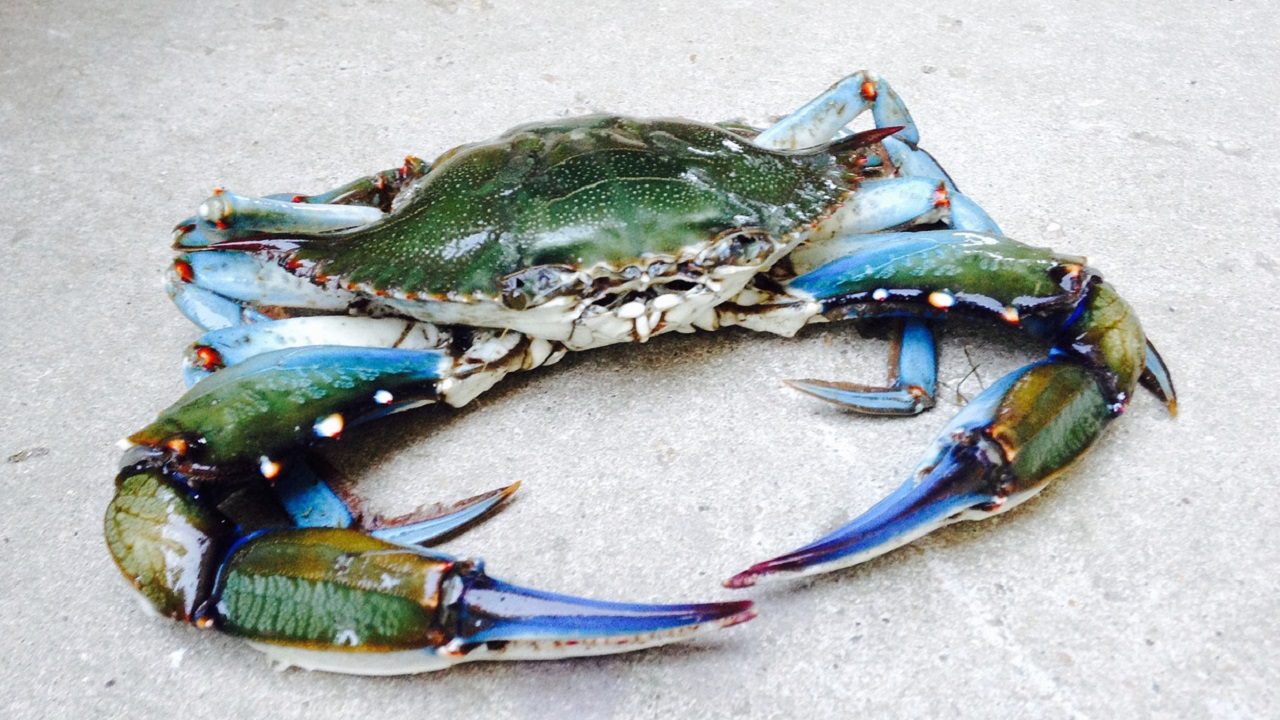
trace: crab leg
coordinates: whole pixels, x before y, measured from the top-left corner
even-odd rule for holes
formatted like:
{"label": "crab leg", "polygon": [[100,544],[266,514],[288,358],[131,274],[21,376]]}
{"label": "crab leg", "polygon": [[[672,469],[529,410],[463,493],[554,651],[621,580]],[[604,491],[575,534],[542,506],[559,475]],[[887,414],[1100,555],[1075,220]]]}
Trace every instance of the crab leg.
{"label": "crab leg", "polygon": [[[929,153],[917,147],[919,132],[904,103],[887,82],[866,71],[860,71],[843,79],[796,111],[780,120],[753,139],[754,144],[774,149],[793,149],[817,146],[831,141],[845,132],[848,125],[870,108],[877,128],[902,127],[896,133],[881,140],[888,159],[894,166],[896,176],[933,180],[937,183],[949,207],[949,216],[944,221],[953,228],[998,233],[999,227],[976,203],[959,191],[950,177]],[[874,166],[882,161],[877,155],[871,155],[869,165]],[[849,227],[846,232],[866,231]]]}
{"label": "crab leg", "polygon": [[604,602],[528,589],[489,577],[480,561],[459,559],[426,549],[393,543],[354,530],[317,528],[263,530],[241,536],[228,520],[160,467],[143,463],[123,468],[105,518],[107,544],[123,574],[156,614],[243,638],[281,664],[352,674],[389,675],[438,670],[457,663],[478,660],[550,659],[627,652],[684,640],[704,632],[748,621],[755,615],[750,601],[676,605]]}
{"label": "crab leg", "polygon": [[336,470],[327,467],[316,458],[304,457],[290,463],[289,468],[272,485],[272,490],[296,527],[351,528],[361,530],[373,537],[404,545],[415,545],[428,542],[459,530],[474,522],[511,496],[520,487],[518,482],[450,504],[439,504],[423,507],[405,515],[389,518],[366,513],[359,498],[349,491],[345,483],[336,480]]}
{"label": "crab leg", "polygon": [[[863,233],[940,221],[954,229],[1000,234],[999,226],[974,201],[959,192],[951,178],[929,153],[915,146],[920,135],[900,97],[886,83],[865,72],[853,74],[756,137],[755,143],[776,148],[794,147],[799,138],[813,145],[829,141],[838,136],[855,117],[871,107],[878,128],[901,124],[904,129],[880,141],[899,181],[874,181],[864,184],[853,200],[874,207],[888,204],[875,197],[866,200],[863,193],[884,194],[883,183],[893,182],[891,193],[898,195],[898,208],[912,208],[911,187],[919,198],[929,188],[932,209],[913,217],[855,209],[855,220],[841,224],[839,236],[846,239],[859,232]],[[812,380],[788,381],[793,387],[857,411],[886,415],[914,415],[933,406],[936,383],[936,348],[929,325],[917,320],[894,320],[890,353],[890,387],[878,388],[852,383]],[[879,155],[870,155],[871,166],[883,162]],[[850,104],[855,88],[861,101]],[[875,243],[876,238],[867,235],[864,240]],[[917,199],[913,208],[921,209]]]}
{"label": "crab leg", "polygon": [[268,316],[257,310],[242,303],[196,285],[178,280],[176,274],[165,278],[165,290],[179,311],[194,324],[202,329],[212,331],[267,320]]}
{"label": "crab leg", "polygon": [[253,198],[237,195],[218,188],[199,208],[196,215],[179,223],[174,230],[174,246],[180,248],[202,248],[214,243],[275,233],[304,233],[317,234],[351,229],[377,221],[389,210],[393,200],[405,187],[428,172],[429,166],[411,155],[402,166],[356,180],[327,192],[312,196],[284,194]]}
{"label": "crab leg", "polygon": [[258,307],[284,307],[311,310],[334,311],[346,311],[357,298],[354,294],[339,288],[323,288],[295,275],[268,259],[240,252],[221,250],[209,250],[179,255],[174,261],[169,278],[170,283],[190,283],[242,304]]}
{"label": "crab leg", "polygon": [[197,326],[209,331],[261,322],[268,319],[297,312],[297,308],[308,310],[346,311],[357,299],[351,293],[335,288],[328,292],[289,273],[275,263],[250,255],[226,251],[207,251],[182,255],[175,259],[165,278],[166,291],[179,310]]}
{"label": "crab leg", "polygon": [[[464,526],[512,492],[512,487],[388,524],[356,517],[359,508],[298,468],[297,450],[379,416],[444,397],[457,372],[458,360],[441,351],[323,346],[267,352],[223,369],[202,380],[154,422],[134,435],[106,520],[108,544],[122,572],[158,613],[243,637],[282,663],[361,674],[396,674],[439,669],[458,662],[482,659],[545,659],[624,652],[682,640],[702,632],[743,622],[754,616],[750,602],[667,605],[608,603],[530,590],[488,577],[478,562],[459,560],[409,545]],[[263,481],[285,485],[277,492],[294,524],[350,527],[244,531],[241,521],[223,513],[225,491]]]}
{"label": "crab leg", "polygon": [[813,257],[796,259],[802,274],[789,283],[791,291],[823,303],[827,317],[941,317],[953,313],[995,317],[1052,342],[1050,357],[1009,374],[975,398],[943,430],[910,478],[894,493],[845,526],[801,548],[748,568],[726,582],[729,587],[746,587],[764,578],[821,573],[867,561],[950,523],[1002,513],[1033,496],[1088,449],[1112,419],[1124,411],[1141,374],[1150,373],[1173,411],[1176,401],[1168,376],[1129,306],[1102,279],[1084,268],[1079,258],[1059,256],[1000,237],[969,232],[937,231],[880,236],[878,244],[859,241],[846,246],[847,255],[836,259]]}
{"label": "crab leg", "polygon": [[887,82],[867,71],[858,71],[839,81],[799,109],[776,123],[754,139],[757,145],[777,149],[800,149],[822,145],[833,138],[858,116],[868,109],[872,111],[876,126],[881,128],[902,126],[897,135],[913,143],[918,141],[919,133],[904,103]]}
{"label": "crab leg", "polygon": [[452,367],[451,359],[436,351],[321,346],[311,348],[283,350],[260,355],[206,378],[191,389],[150,424],[130,437],[129,441],[165,454],[165,464],[179,474],[210,483],[256,470],[269,481],[278,477],[283,462],[296,448],[339,436],[348,426],[436,401]]}
{"label": "crab leg", "polygon": [[220,368],[236,365],[255,356],[278,350],[321,345],[419,350],[439,349],[448,346],[450,334],[435,325],[396,318],[374,318],[362,316],[321,315],[236,325],[207,332],[189,348],[184,359],[184,376],[189,387]]}
{"label": "crab leg", "polygon": [[890,347],[890,374],[888,387],[874,387],[855,383],[806,379],[785,381],[793,388],[852,410],[868,414],[906,416],[918,414],[934,406],[937,379],[936,350],[932,333],[924,321],[911,319],[901,322],[893,331]]}

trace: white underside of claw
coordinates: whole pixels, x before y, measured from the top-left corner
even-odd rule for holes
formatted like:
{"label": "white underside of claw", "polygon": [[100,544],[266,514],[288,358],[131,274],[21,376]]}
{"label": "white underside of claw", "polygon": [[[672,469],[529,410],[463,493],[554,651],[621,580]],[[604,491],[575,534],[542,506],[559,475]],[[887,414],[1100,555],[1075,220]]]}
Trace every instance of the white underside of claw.
{"label": "white underside of claw", "polygon": [[438,671],[459,663],[481,661],[551,660],[625,653],[683,641],[704,633],[741,623],[754,617],[754,611],[748,611],[717,620],[649,633],[562,641],[558,640],[510,640],[490,646],[481,644],[466,650],[464,646],[381,652],[358,652],[335,650],[318,650],[254,641],[246,641],[254,648],[266,654],[278,671],[294,667],[303,669],[366,676],[392,676]]}
{"label": "white underside of claw", "polygon": [[302,669],[366,676],[393,676],[438,671],[455,664],[456,660],[439,656],[434,649],[410,650],[379,653],[375,652],[353,652],[316,650],[251,641],[247,641],[250,646],[266,654],[276,670],[281,671],[294,667]]}

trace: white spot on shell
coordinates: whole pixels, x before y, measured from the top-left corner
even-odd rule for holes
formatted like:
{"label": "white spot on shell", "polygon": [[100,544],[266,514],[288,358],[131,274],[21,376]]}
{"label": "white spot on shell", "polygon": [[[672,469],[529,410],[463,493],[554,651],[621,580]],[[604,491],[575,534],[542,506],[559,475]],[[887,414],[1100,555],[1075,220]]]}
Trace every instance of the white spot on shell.
{"label": "white spot on shell", "polygon": [[260,472],[265,479],[270,480],[275,479],[281,471],[282,466],[265,455],[259,458],[259,468]]}
{"label": "white spot on shell", "polygon": [[928,299],[929,304],[936,308],[945,310],[951,308],[955,303],[955,297],[949,293],[942,291],[934,291],[929,294]]}
{"label": "white spot on shell", "polygon": [[383,389],[375,391],[373,398],[374,402],[381,405],[387,405],[393,402],[394,398],[392,393]]}
{"label": "white spot on shell", "polygon": [[314,433],[320,437],[331,438],[335,438],[341,433],[345,426],[345,422],[343,416],[339,413],[333,413],[315,422],[313,426]]}
{"label": "white spot on shell", "polygon": [[888,299],[889,295],[888,291],[883,288],[879,288],[874,290],[872,294],[872,298],[877,301],[883,301]]}

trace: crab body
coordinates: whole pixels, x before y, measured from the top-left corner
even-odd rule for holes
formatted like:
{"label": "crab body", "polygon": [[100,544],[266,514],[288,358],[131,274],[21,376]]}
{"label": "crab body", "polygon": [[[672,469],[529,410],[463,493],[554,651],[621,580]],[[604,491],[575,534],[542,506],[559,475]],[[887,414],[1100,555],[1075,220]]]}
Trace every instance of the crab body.
{"label": "crab body", "polygon": [[[390,519],[366,513],[358,497],[308,450],[385,416],[433,403],[463,405],[512,372],[550,365],[570,351],[732,325],[790,336],[807,324],[869,318],[889,324],[891,342],[889,382],[879,386],[812,380],[791,381],[794,387],[857,412],[909,416],[932,407],[937,381],[933,326],[958,315],[1024,330],[1050,346],[1048,356],[990,385],[950,422],[900,489],[844,526],[796,550],[752,566],[724,583],[738,589],[766,579],[831,571],[876,557],[944,525],[1003,513],[1034,495],[1073,463],[1125,409],[1139,383],[1175,409],[1173,382],[1130,307],[1083,259],[1011,241],[918,144],[920,134],[887,82],[857,72],[768,128],[602,115],[520,126],[490,141],[459,146],[429,164],[418,159],[317,195],[246,197],[219,190],[177,228],[169,290],[180,310],[207,331],[187,354],[189,392],[130,438],[107,517],[107,543],[124,576],[157,613],[245,638],[283,663],[350,673],[393,674],[438,669],[463,660],[551,658],[621,652],[670,642],[753,618],[750,601],[676,605],[609,603],[530,590],[490,578],[478,561],[453,558],[421,545],[466,526],[511,494],[515,485]],[[854,134],[848,123],[869,109],[876,127]]]}
{"label": "crab body", "polygon": [[398,196],[384,219],[349,231],[303,238],[273,237],[230,247],[248,248],[255,242],[268,254],[279,253],[291,272],[369,300],[395,313],[434,323],[505,328],[583,349],[711,323],[711,309],[738,292],[753,277],[809,237],[855,190],[862,153],[825,146],[801,152],[766,149],[723,127],[681,120],[648,120],[614,116],[591,116],[568,121],[520,126],[491,141],[455,148]]}

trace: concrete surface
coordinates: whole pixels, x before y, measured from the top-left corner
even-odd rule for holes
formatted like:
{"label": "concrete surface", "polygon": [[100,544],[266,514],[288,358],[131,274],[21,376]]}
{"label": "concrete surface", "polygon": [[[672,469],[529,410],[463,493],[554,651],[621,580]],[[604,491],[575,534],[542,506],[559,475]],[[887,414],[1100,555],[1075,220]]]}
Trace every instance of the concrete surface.
{"label": "concrete surface", "polygon": [[[324,3],[8,2],[0,10],[0,265],[5,269],[0,386],[0,528],[0,715],[13,718],[632,717],[954,716],[1123,717],[1275,717],[1280,714],[1275,471],[1280,271],[1276,102],[1280,101],[1280,13],[1274,3],[1062,2],[1014,14],[990,0],[926,10],[913,3],[805,3],[802,10],[757,3],[520,3],[495,0]],[[195,334],[160,292],[170,227],[219,183],[243,193],[316,190],[533,119],[601,110],[714,119],[785,112],[860,66],[890,77],[915,113],[927,145],[1013,237],[1088,255],[1134,304],[1174,370],[1183,414],[1174,422],[1145,394],[1089,458],[1038,500],[1003,519],[948,529],[858,570],[758,590],[759,620],[687,645],[607,659],[539,664],[480,664],[430,676],[376,680],[272,670],[242,643],[143,616],[109,560],[100,535],[119,439],[179,395],[178,355]],[[717,585],[729,573],[835,526],[891,489],[956,406],[956,385],[975,362],[984,383],[1039,351],[1000,334],[958,329],[943,341],[945,400],[937,411],[907,422],[851,418],[780,387],[782,376],[880,378],[885,344],[830,327],[790,341],[735,331],[598,351],[506,384],[462,413],[417,415],[353,443],[336,458],[389,510],[524,480],[521,496],[502,514],[444,547],[485,556],[495,575],[541,587],[608,598],[668,601],[739,597]]]}

